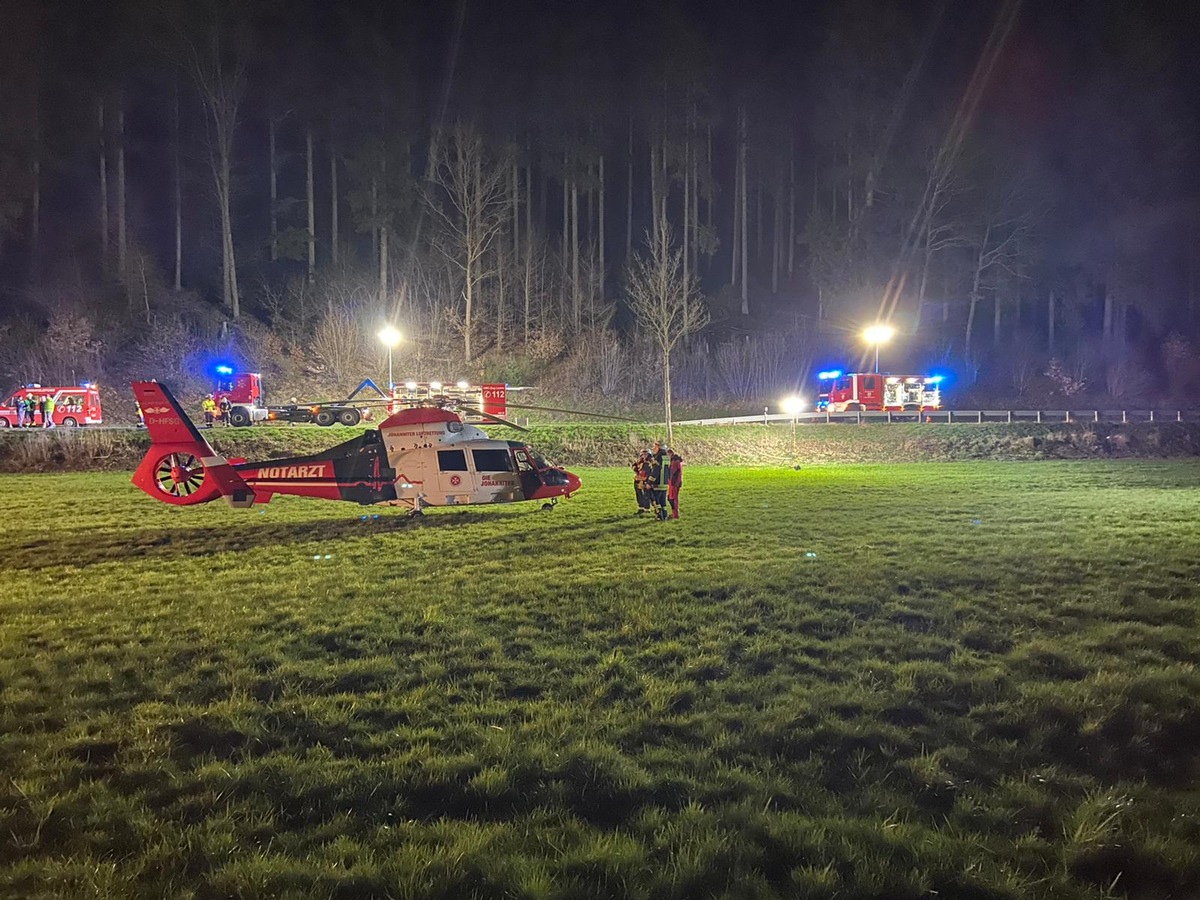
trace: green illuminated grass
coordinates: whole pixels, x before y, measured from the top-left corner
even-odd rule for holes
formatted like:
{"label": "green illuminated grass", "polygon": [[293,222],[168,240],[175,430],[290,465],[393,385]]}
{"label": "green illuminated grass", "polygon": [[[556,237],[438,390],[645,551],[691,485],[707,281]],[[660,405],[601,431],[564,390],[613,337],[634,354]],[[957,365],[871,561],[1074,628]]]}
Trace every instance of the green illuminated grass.
{"label": "green illuminated grass", "polygon": [[1200,463],[1076,462],[819,467],[795,471],[689,467],[680,522],[637,521],[625,471],[584,471],[584,492],[549,513],[530,505],[430,512],[422,521],[349,505],[285,499],[251,511],[157,505],[118,475],[0,476],[0,897],[632,897],[1005,898],[1200,897]]}

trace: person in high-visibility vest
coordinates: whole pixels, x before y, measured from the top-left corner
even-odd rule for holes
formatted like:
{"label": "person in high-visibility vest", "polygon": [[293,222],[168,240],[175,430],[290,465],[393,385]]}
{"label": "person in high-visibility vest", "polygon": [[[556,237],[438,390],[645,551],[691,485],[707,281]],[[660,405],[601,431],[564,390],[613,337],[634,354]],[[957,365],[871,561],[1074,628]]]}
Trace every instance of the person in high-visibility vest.
{"label": "person in high-visibility vest", "polygon": [[664,521],[668,516],[667,499],[667,484],[669,473],[669,452],[663,445],[662,441],[658,440],[654,444],[650,455],[649,478],[653,511],[656,518]]}
{"label": "person in high-visibility vest", "polygon": [[47,395],[45,398],[45,405],[43,413],[44,427],[49,428],[55,427],[54,418],[53,419],[56,402],[54,395]]}
{"label": "person in high-visibility vest", "polygon": [[212,428],[214,424],[214,420],[217,413],[217,405],[211,395],[205,397],[201,404],[204,417],[204,423],[206,428]]}

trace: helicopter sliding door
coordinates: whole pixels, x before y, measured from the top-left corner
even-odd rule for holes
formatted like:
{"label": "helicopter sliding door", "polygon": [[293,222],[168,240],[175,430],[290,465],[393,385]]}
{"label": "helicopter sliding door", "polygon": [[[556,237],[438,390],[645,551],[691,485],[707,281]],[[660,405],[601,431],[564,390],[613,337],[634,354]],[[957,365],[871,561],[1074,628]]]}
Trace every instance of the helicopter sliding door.
{"label": "helicopter sliding door", "polygon": [[438,492],[444,495],[446,504],[469,503],[475,487],[473,473],[469,470],[466,450],[461,448],[437,450],[437,482]]}

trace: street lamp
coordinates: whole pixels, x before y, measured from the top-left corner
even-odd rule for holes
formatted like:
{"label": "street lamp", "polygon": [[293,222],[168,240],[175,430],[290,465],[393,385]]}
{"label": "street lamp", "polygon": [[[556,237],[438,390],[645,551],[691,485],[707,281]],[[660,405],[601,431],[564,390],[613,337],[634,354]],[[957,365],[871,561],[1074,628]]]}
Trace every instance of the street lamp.
{"label": "street lamp", "polygon": [[875,348],[875,365],[874,372],[879,373],[879,345],[890,340],[895,335],[895,329],[891,326],[883,324],[877,324],[869,327],[863,332],[863,337],[869,344],[873,344]]}
{"label": "street lamp", "polygon": [[399,344],[402,339],[401,333],[393,326],[387,325],[378,333],[377,338],[388,348],[388,373],[389,391],[393,390],[395,385],[393,377],[393,348]]}

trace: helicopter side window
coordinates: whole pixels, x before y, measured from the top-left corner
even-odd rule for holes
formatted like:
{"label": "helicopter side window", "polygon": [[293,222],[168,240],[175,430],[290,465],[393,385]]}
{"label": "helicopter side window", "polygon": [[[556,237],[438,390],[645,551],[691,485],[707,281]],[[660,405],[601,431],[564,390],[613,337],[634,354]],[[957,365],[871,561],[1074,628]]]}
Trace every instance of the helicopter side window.
{"label": "helicopter side window", "polygon": [[508,472],[512,470],[509,453],[506,449],[474,449],[472,453],[476,472]]}
{"label": "helicopter side window", "polygon": [[439,470],[443,472],[464,472],[468,470],[465,453],[462,449],[456,450],[441,450],[437,451]]}
{"label": "helicopter side window", "polygon": [[520,450],[515,453],[518,472],[529,472],[535,470],[526,451]]}

